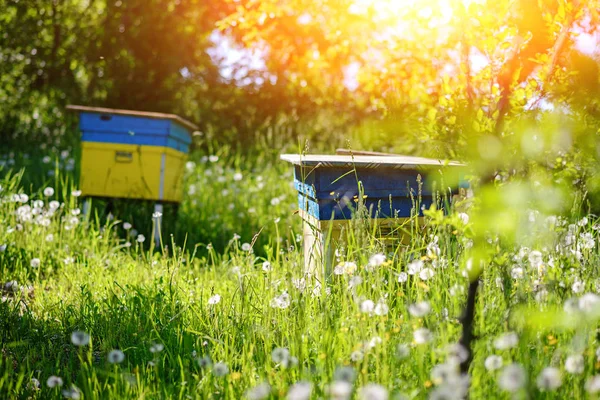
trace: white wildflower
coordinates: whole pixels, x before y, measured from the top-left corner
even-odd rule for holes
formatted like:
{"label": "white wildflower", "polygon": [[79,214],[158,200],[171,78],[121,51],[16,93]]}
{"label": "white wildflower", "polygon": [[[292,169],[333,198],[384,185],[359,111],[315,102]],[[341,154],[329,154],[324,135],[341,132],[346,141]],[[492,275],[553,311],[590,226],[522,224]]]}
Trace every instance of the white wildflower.
{"label": "white wildflower", "polygon": [[409,313],[414,317],[419,318],[423,317],[428,314],[431,310],[431,307],[428,301],[422,301],[410,305],[408,308]]}
{"label": "white wildflower", "polygon": [[519,341],[519,338],[517,334],[513,332],[508,332],[498,337],[494,342],[494,347],[499,350],[505,350],[513,348],[517,346]]}
{"label": "white wildflower", "polygon": [[485,368],[489,371],[493,371],[497,370],[501,368],[503,364],[503,359],[501,356],[495,355],[491,355],[486,358],[486,359],[484,363]]}
{"label": "white wildflower", "polygon": [[375,307],[375,303],[371,300],[368,299],[361,302],[360,307],[361,312],[366,313],[373,313]]}
{"label": "white wildflower", "polygon": [[425,344],[429,342],[433,339],[433,335],[429,329],[425,328],[417,328],[413,333],[413,337],[416,344]]}
{"label": "white wildflower", "polygon": [[297,382],[289,388],[287,395],[287,400],[309,400],[312,392],[312,384],[308,382]]}
{"label": "white wildflower", "polygon": [[51,187],[46,187],[43,192],[44,196],[49,197],[53,196],[55,192],[53,188]]}
{"label": "white wildflower", "polygon": [[245,392],[245,398],[249,400],[262,400],[268,398],[271,392],[271,387],[267,382],[263,382]]}
{"label": "white wildflower", "polygon": [[526,382],[526,371],[521,365],[517,364],[510,364],[504,368],[500,374],[499,378],[498,383],[501,389],[512,393],[516,392],[525,386]]}
{"label": "white wildflower", "polygon": [[358,389],[357,394],[358,392],[358,399],[363,400],[388,400],[388,392],[386,388],[380,385],[372,383],[370,383]]}
{"label": "white wildflower", "polygon": [[435,274],[434,270],[431,268],[423,268],[419,273],[419,277],[423,280],[428,280],[434,276]]}
{"label": "white wildflower", "polygon": [[579,374],[583,373],[585,368],[585,364],[584,357],[579,354],[568,356],[565,362],[565,370],[571,374]]}
{"label": "white wildflower", "polygon": [[418,259],[411,261],[408,265],[407,269],[407,273],[410,275],[414,275],[418,273],[422,270],[424,266],[424,262],[419,259]]}
{"label": "white wildflower", "polygon": [[50,376],[47,381],[46,383],[49,388],[59,387],[63,385],[63,379],[57,376]]}
{"label": "white wildflower", "polygon": [[220,377],[227,375],[229,373],[229,369],[226,363],[220,362],[214,364],[213,369],[212,371],[215,376]]}
{"label": "white wildflower", "polygon": [[398,281],[399,283],[403,283],[407,282],[408,278],[408,274],[405,272],[400,272],[398,275]]}
{"label": "white wildflower", "polygon": [[218,294],[216,294],[212,296],[208,299],[208,304],[210,305],[214,305],[218,304],[221,300],[221,296]]}
{"label": "white wildflower", "polygon": [[71,340],[74,345],[79,346],[85,346],[89,344],[90,340],[90,335],[82,331],[74,331],[71,335]]}
{"label": "white wildflower", "polygon": [[377,254],[372,255],[369,259],[368,267],[373,268],[379,267],[384,264],[386,260],[386,256],[385,255],[381,253],[377,253]]}
{"label": "white wildflower", "polygon": [[40,266],[41,262],[39,258],[33,258],[30,262],[30,266],[33,268],[38,268]]}
{"label": "white wildflower", "polygon": [[351,396],[353,388],[352,389],[352,384],[346,381],[334,381],[328,386],[327,390],[328,396],[329,394],[329,399],[334,400],[349,400]]}
{"label": "white wildflower", "polygon": [[111,350],[108,354],[107,358],[109,363],[116,364],[123,362],[125,358],[125,357],[124,353],[120,350],[116,349],[117,350]]}
{"label": "white wildflower", "polygon": [[600,392],[600,375],[594,375],[587,380],[585,384],[585,390],[590,394],[595,394]]}
{"label": "white wildflower", "polygon": [[536,379],[536,383],[539,389],[545,391],[550,391],[558,389],[562,384],[562,376],[559,369],[552,367],[545,367],[541,372]]}
{"label": "white wildflower", "polygon": [[374,309],[374,313],[379,316],[381,316],[385,315],[389,312],[389,308],[385,302],[384,300],[380,300],[376,305]]}

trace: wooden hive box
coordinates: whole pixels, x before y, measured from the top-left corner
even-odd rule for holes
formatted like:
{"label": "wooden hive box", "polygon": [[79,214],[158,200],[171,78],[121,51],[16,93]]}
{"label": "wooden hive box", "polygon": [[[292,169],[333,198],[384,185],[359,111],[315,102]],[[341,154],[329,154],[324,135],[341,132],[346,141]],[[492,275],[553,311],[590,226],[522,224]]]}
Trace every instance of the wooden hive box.
{"label": "wooden hive box", "polygon": [[332,257],[332,247],[327,242],[324,233],[333,227],[333,231],[338,231],[342,223],[351,219],[356,212],[358,203],[364,204],[368,217],[392,221],[422,215],[423,209],[430,207],[439,193],[446,194],[450,198],[459,194],[460,190],[459,177],[463,164],[454,161],[446,162],[439,160],[416,157],[388,155],[309,155],[283,154],[281,159],[292,164],[294,169],[294,184],[298,194],[298,208],[304,222],[304,245],[305,265],[307,272],[320,274],[322,264],[325,260],[325,270],[330,270]]}
{"label": "wooden hive box", "polygon": [[183,194],[182,180],[191,141],[190,131],[198,129],[195,125],[175,115],[158,113],[78,106],[71,105],[66,108],[80,113],[79,126],[82,133],[82,144],[80,186],[83,196],[151,200],[163,202],[180,202]]}

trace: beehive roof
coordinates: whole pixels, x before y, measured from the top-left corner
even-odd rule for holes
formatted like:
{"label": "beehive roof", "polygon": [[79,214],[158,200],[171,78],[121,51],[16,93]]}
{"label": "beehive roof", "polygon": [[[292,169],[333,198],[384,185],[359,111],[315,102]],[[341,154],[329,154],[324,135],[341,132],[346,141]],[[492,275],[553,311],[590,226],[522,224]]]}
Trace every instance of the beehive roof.
{"label": "beehive roof", "polygon": [[199,130],[198,126],[174,114],[170,114],[154,112],[141,111],[96,107],[92,107],[77,105],[68,105],[66,109],[83,112],[88,112],[108,114],[124,115],[135,116],[158,119],[168,119],[176,122],[192,130]]}
{"label": "beehive roof", "polygon": [[316,155],[282,154],[280,158],[295,165],[312,166],[317,167],[322,166],[339,167],[356,166],[370,168],[375,168],[381,166],[386,166],[396,168],[406,168],[422,166],[464,166],[464,164],[454,161],[450,161],[411,156],[395,155]]}

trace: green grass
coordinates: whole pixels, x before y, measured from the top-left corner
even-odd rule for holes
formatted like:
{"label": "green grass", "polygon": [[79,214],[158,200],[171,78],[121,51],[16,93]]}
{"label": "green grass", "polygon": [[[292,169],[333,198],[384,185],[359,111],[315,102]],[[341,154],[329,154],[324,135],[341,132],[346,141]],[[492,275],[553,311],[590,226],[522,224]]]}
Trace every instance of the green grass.
{"label": "green grass", "polygon": [[[114,220],[107,220],[100,206],[90,218],[78,213],[82,200],[72,195],[74,179],[64,160],[46,164],[36,159],[15,161],[15,167],[27,163],[24,176],[7,173],[0,183],[0,283],[4,286],[0,308],[0,398],[62,398],[61,390],[76,386],[82,398],[238,399],[264,381],[270,385],[269,398],[295,398],[292,384],[311,382],[312,398],[329,398],[334,381],[350,379],[353,396],[367,398],[364,388],[371,384],[383,385],[391,398],[448,398],[461,394],[451,346],[458,342],[462,329],[459,319],[465,305],[468,280],[464,272],[474,234],[456,213],[430,215],[427,228],[397,247],[386,250],[371,228],[351,230],[335,264],[356,263],[356,272],[333,275],[323,282],[304,275],[299,216],[293,214],[295,198],[289,169],[270,156],[247,158],[225,149],[214,162],[199,156],[186,173],[186,196],[175,221],[167,221],[161,252],[151,247],[152,208],[117,209]],[[469,371],[471,399],[513,397],[499,387],[499,379],[504,370],[488,371],[484,365],[488,355],[502,355],[504,367],[514,362],[524,366],[528,380],[515,396],[542,398],[587,397],[585,382],[598,373],[597,310],[561,312],[570,299],[600,290],[596,220],[592,217],[578,225],[575,216],[562,217],[550,224],[540,215],[541,233],[516,246],[491,237],[486,245],[492,256],[483,274],[476,306],[474,358]],[[536,380],[541,370],[552,365],[560,370],[563,384],[556,390],[540,391]],[[514,347],[499,350],[494,347],[495,339],[508,332],[517,332],[519,340]],[[568,355],[583,354],[583,373],[568,373],[565,364]],[[401,274],[416,266],[419,259],[434,273],[429,279]],[[422,317],[413,315],[411,305],[426,300],[432,309]],[[78,330],[90,335],[89,344],[78,348],[70,337]],[[125,219],[147,239],[141,244],[122,226]],[[122,363],[110,364],[107,357],[112,349],[120,349],[126,357]],[[414,334],[425,327],[433,334],[430,342],[418,344]],[[369,267],[370,258],[384,250],[388,258],[380,265]],[[55,375],[65,382],[61,388],[49,388],[46,381]],[[14,201],[14,194],[28,194],[27,202]],[[61,204],[50,216],[48,211],[53,199]],[[53,196],[43,196],[44,187],[55,188]],[[440,378],[441,364],[451,372]],[[243,244],[255,243],[252,252]],[[580,250],[579,260],[571,250]]]}

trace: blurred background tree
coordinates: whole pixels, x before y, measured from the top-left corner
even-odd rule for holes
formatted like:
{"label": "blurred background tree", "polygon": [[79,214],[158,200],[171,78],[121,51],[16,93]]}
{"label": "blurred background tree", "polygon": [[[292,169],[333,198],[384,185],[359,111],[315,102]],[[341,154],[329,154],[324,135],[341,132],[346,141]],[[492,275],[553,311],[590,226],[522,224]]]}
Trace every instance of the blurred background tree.
{"label": "blurred background tree", "polygon": [[[4,142],[48,141],[51,145],[76,143],[76,133],[65,122],[64,105],[70,103],[178,113],[199,123],[203,136],[235,143],[248,150],[253,142],[266,141],[270,147],[297,146],[299,137],[312,140],[313,146],[328,151],[339,146],[452,157],[483,159],[485,168],[496,171],[508,152],[503,146],[521,145],[526,139],[514,137],[515,126],[532,125],[545,118],[571,126],[558,142],[565,150],[574,144],[595,151],[595,139],[588,133],[598,131],[598,70],[597,35],[599,2],[567,0],[505,1],[465,0],[425,0],[421,1],[371,0],[220,0],[205,2],[198,0],[51,0],[0,0],[0,103],[0,129]],[[545,140],[542,150],[556,149],[556,140]]]}

